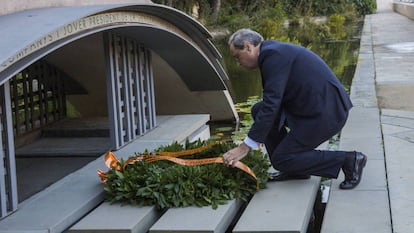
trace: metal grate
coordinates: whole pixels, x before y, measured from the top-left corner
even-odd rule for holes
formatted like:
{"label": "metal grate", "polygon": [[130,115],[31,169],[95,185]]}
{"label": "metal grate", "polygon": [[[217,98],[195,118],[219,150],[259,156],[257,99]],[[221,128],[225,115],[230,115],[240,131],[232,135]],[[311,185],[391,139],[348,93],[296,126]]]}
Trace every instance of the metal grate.
{"label": "metal grate", "polygon": [[15,136],[31,131],[52,122],[62,119],[66,116],[66,98],[64,88],[63,74],[58,69],[44,61],[38,61],[27,68],[15,76],[10,80],[11,98],[11,102],[13,118],[13,123]]}
{"label": "metal grate", "polygon": [[151,51],[135,41],[121,36],[106,32],[105,37],[107,68],[107,79],[109,115],[111,123],[111,130],[112,145],[114,149],[118,149],[122,146],[148,131],[156,126],[155,100],[154,93],[154,84],[151,63]]}

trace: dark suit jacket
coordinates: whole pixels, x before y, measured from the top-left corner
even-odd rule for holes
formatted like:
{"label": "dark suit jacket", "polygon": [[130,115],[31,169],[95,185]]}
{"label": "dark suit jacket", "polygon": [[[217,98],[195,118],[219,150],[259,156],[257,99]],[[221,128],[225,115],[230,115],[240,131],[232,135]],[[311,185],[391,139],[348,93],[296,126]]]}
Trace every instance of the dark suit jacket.
{"label": "dark suit jacket", "polygon": [[249,137],[257,142],[263,143],[272,128],[276,124],[280,127],[287,124],[290,129],[290,133],[301,143],[305,145],[312,145],[320,143],[328,139],[335,134],[342,128],[352,104],[348,95],[339,81],[332,71],[322,59],[314,53],[304,47],[298,46],[292,44],[269,40],[262,43],[260,49],[258,60],[259,67],[261,71],[263,90],[263,105],[259,112],[256,114],[255,121],[248,134]]}

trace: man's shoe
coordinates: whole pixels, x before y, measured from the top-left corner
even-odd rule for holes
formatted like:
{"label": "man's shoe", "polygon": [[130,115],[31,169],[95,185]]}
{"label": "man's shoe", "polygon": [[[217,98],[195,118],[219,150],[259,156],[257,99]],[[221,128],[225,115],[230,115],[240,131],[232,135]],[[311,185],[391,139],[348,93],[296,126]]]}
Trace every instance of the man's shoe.
{"label": "man's shoe", "polygon": [[342,168],[345,175],[345,179],[342,183],[341,181],[339,188],[342,189],[352,189],[356,187],[360,182],[361,181],[362,173],[367,161],[367,156],[360,152],[355,152],[355,156],[352,156],[355,158],[347,158],[344,163],[344,165]]}
{"label": "man's shoe", "polygon": [[298,179],[309,179],[310,177],[310,175],[295,174],[291,174],[279,171],[275,172],[273,172],[269,173],[269,181],[282,181]]}

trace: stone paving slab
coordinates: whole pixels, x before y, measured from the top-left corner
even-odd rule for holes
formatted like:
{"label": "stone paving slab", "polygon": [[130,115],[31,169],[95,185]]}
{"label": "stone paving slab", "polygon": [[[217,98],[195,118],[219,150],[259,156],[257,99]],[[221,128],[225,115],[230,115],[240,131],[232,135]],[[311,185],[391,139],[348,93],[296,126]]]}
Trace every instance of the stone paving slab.
{"label": "stone paving slab", "polygon": [[[414,177],[414,158],[413,154],[414,150],[414,142],[403,137],[397,137],[395,132],[400,132],[399,136],[408,133],[412,134],[412,130],[406,131],[406,128],[397,126],[387,125],[384,129],[384,139],[386,158],[390,201],[394,232],[403,233],[409,233],[413,232],[414,226],[414,187],[413,183]],[[412,124],[410,125],[414,126],[414,118],[411,119]]]}
{"label": "stone paving slab", "polygon": [[[413,36],[414,28],[410,27],[413,21],[405,17],[390,10],[386,12],[379,12],[375,14],[369,15],[373,18],[372,25],[372,38],[374,47],[373,48],[376,53],[378,48],[378,52],[384,51],[384,47],[380,47],[383,45],[388,45],[400,42],[408,42],[413,40]],[[386,63],[385,66],[391,66],[390,63]],[[384,76],[386,74],[379,74],[380,76]],[[385,0],[390,2],[393,0]],[[389,50],[386,52],[394,52]]]}
{"label": "stone paving slab", "polygon": [[382,116],[381,118],[383,123],[390,125],[397,126],[405,127],[408,131],[409,128],[410,130],[414,129],[414,125],[412,124],[412,120],[408,118],[404,117],[386,116]]}
{"label": "stone paving slab", "polygon": [[[391,220],[389,216],[388,193],[386,190],[380,191],[366,191],[349,190],[345,191],[331,192],[326,210],[324,220],[324,223],[329,221],[329,224],[323,224],[322,227],[321,232],[326,233],[392,233]],[[327,215],[326,213],[336,213]]]}
{"label": "stone paving slab", "polygon": [[[376,81],[376,85],[379,104],[381,108],[414,110],[414,98],[411,97],[414,90],[414,66],[412,65],[414,60],[414,32],[413,21],[405,16],[401,15],[390,10],[371,15],[373,28],[372,29],[373,49],[375,56]],[[380,0],[391,3],[392,1]]]}
{"label": "stone paving slab", "polygon": [[[405,82],[407,83],[382,83],[381,85],[377,85],[377,90],[378,94],[379,104],[382,108],[388,108],[405,109],[414,111],[414,98],[412,98],[412,94],[414,91],[414,82],[410,84],[411,83]],[[392,98],[388,98],[388,96],[392,96]],[[409,73],[412,74],[412,72]]]}
{"label": "stone paving slab", "polygon": [[414,143],[414,130],[409,130],[411,131],[405,131],[397,133],[392,134],[392,136],[396,137],[397,138],[404,140],[411,143]]}
{"label": "stone paving slab", "polygon": [[[382,112],[382,116],[392,116],[400,118],[405,118],[414,119],[414,111],[399,110],[393,109],[382,109],[381,112]],[[414,128],[414,125],[411,125],[412,128]]]}
{"label": "stone paving slab", "polygon": [[320,186],[320,177],[313,177],[308,180],[294,180],[283,182],[269,182],[266,189],[262,190],[255,194],[236,225],[233,231],[239,233],[258,232],[263,233],[268,232],[277,233],[275,232],[305,233],[307,229],[310,217],[312,213],[316,195]]}
{"label": "stone paving slab", "polygon": [[[366,191],[372,191],[376,190],[383,191],[387,191],[387,184],[385,168],[384,160],[375,160],[369,159],[366,166],[364,170],[363,177],[360,184],[353,190]],[[331,191],[346,192],[339,189],[339,184],[344,180],[344,176],[342,171],[337,179],[333,180],[331,188]],[[353,200],[353,197],[350,197],[350,200]]]}
{"label": "stone paving slab", "polygon": [[219,205],[217,209],[212,209],[212,206],[198,207],[192,206],[184,208],[169,208],[166,213],[150,228],[149,233],[178,233],[189,232],[194,233],[198,232],[205,233],[221,233],[226,232],[227,229],[232,222],[237,213],[242,206],[243,202],[240,200],[234,199],[223,205]]}
{"label": "stone paving slab", "polygon": [[382,125],[383,131],[390,135],[395,134],[393,133],[400,134],[405,131],[411,131],[412,129],[407,128],[399,126],[392,125],[388,125],[388,124],[383,122]]}
{"label": "stone paving slab", "polygon": [[350,111],[348,120],[345,126],[342,130],[341,135],[341,139],[360,139],[365,138],[369,139],[376,138],[381,138],[381,129],[379,116],[379,112],[378,108],[353,107]]}
{"label": "stone paving slab", "polygon": [[[340,143],[343,150],[355,151],[359,151],[365,153],[366,153],[370,160],[373,159],[384,159],[383,149],[383,141],[381,136],[379,135],[378,137],[370,138],[363,138],[359,137],[342,139]],[[362,139],[364,143],[360,143],[361,141]]]}
{"label": "stone paving slab", "polygon": [[[147,232],[152,225],[161,215],[163,211],[158,210],[153,206],[139,206],[123,205],[115,203],[111,204],[106,202],[102,204],[93,211],[93,214],[88,215],[69,229],[68,233],[111,233],[115,232],[120,233],[142,233]],[[119,213],[122,213],[122,218],[118,218]]]}

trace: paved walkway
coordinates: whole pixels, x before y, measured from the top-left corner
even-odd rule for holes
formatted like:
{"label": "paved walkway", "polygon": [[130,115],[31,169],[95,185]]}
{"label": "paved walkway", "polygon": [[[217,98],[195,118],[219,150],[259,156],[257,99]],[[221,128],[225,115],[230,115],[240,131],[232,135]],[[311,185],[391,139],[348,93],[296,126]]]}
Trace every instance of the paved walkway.
{"label": "paved walkway", "polygon": [[353,149],[362,151],[368,155],[368,162],[361,183],[355,190],[347,191],[337,189],[342,177],[333,182],[331,194],[326,211],[322,233],[410,233],[414,232],[414,185],[412,181],[414,176],[414,21],[392,10],[392,0],[377,0],[377,13],[366,16],[361,39],[361,45],[358,64],[351,89],[351,97],[355,106],[351,111],[349,121],[342,132],[340,147],[347,150]]}
{"label": "paved walkway", "polygon": [[376,85],[380,116],[384,147],[386,172],[389,195],[389,201],[393,232],[397,233],[409,233],[414,232],[414,183],[412,182],[414,178],[414,21],[393,11],[390,0],[377,0],[378,6],[378,13],[370,16],[372,35],[372,41],[376,75]]}

